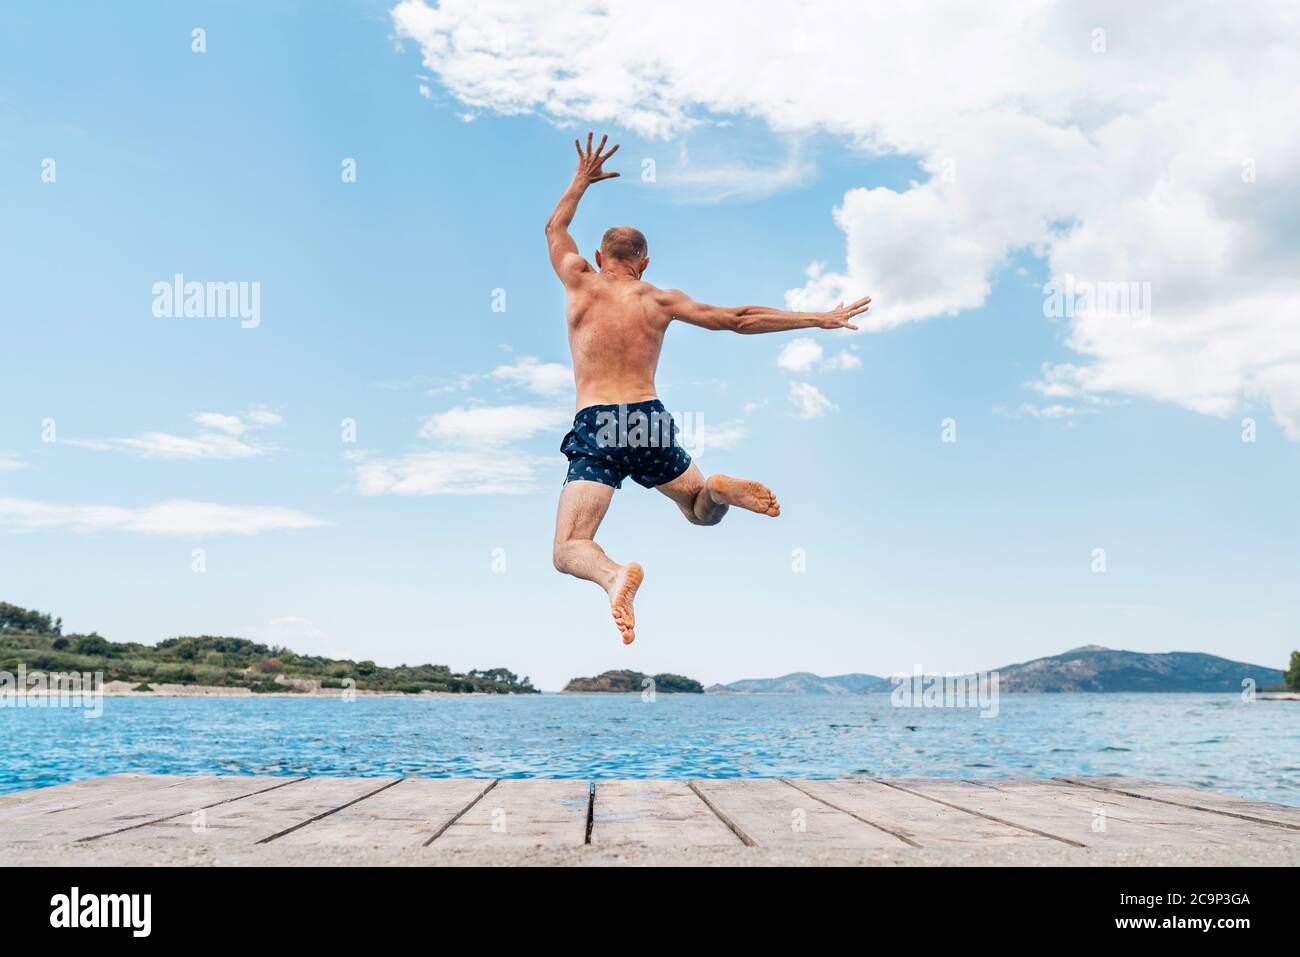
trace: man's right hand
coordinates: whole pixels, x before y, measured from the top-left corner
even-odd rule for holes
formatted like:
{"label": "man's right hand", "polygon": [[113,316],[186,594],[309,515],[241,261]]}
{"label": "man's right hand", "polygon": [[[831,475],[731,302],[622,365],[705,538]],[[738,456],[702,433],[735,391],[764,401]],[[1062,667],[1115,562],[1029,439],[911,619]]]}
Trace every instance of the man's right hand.
{"label": "man's right hand", "polygon": [[846,328],[857,331],[858,326],[849,321],[857,316],[869,311],[870,297],[865,297],[846,307],[842,301],[835,309],[823,314],[818,321],[818,326],[825,329]]}
{"label": "man's right hand", "polygon": [[603,135],[599,145],[592,150],[593,134],[589,132],[585,153],[578,139],[574,141],[578,156],[578,164],[574,182],[580,182],[585,186],[606,179],[618,177],[619,172],[602,172],[602,166],[619,148],[619,144],[615,144],[609,152],[602,154],[607,138],[607,134]]}

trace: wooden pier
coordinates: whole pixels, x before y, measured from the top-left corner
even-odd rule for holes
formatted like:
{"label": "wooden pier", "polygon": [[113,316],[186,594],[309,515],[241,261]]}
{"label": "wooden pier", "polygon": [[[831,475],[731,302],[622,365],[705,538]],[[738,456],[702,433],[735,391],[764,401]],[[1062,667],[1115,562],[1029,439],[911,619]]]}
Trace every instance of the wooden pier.
{"label": "wooden pier", "polygon": [[1300,808],[1130,778],[961,781],[942,779],[858,780],[737,779],[705,780],[609,780],[115,775],[0,796],[0,855],[9,863],[146,864],[763,863],[892,864],[929,863],[1203,863],[1207,864],[1300,863]]}

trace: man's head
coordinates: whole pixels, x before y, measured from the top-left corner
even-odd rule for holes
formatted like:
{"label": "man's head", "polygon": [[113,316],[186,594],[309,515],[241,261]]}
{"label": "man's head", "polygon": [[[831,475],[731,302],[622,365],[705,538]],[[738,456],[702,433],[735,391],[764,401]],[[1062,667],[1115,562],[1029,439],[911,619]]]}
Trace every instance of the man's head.
{"label": "man's head", "polygon": [[597,265],[603,270],[616,265],[633,269],[638,277],[643,274],[649,263],[648,254],[648,245],[644,234],[631,226],[614,226],[605,232],[599,249],[596,254]]}

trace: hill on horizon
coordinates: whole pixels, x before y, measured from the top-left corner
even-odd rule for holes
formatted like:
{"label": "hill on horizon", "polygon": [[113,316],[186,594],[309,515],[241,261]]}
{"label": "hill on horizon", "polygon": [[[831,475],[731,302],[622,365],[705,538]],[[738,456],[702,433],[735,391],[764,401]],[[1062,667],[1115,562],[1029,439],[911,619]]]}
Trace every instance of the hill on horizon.
{"label": "hill on horizon", "polygon": [[710,693],[844,694],[850,694],[890,690],[891,684],[888,678],[868,674],[854,673],[824,677],[808,672],[796,672],[774,678],[762,679],[745,679],[725,684],[714,684],[705,690]]}
{"label": "hill on horizon", "polygon": [[[1087,645],[1058,654],[997,668],[1000,691],[1052,693],[1081,692],[1241,692],[1243,679],[1253,680],[1257,689],[1283,685],[1283,671],[1197,652],[1144,653],[1109,649],[1099,645]],[[744,680],[710,686],[709,693],[828,694],[887,692],[894,686],[890,678],[859,674],[824,677],[802,671],[774,678]]]}
{"label": "hill on horizon", "polygon": [[282,646],[270,646],[239,637],[201,635],[167,638],[151,646],[136,642],[113,642],[95,633],[64,635],[60,618],[0,601],[0,671],[14,673],[22,665],[30,672],[102,672],[106,682],[125,681],[138,685],[139,690],[152,690],[149,682],[249,689],[254,692],[301,692],[303,681],[334,690],[350,686],[362,691],[466,693],[538,693],[529,680],[501,667],[456,674],[446,665],[424,664],[383,667],[370,660],[337,659],[299,654]]}

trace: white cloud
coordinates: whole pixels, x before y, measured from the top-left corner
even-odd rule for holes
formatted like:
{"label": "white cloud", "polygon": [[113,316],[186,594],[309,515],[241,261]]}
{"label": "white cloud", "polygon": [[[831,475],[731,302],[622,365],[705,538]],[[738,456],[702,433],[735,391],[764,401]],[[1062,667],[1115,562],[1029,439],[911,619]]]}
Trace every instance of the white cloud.
{"label": "white cloud", "polygon": [[1300,114],[1300,24],[1286,2],[1198,7],[1192,17],[1180,2],[972,5],[934,0],[907,6],[825,3],[765,7],[761,17],[740,0],[707,4],[668,0],[650,6],[625,0],[534,5],[495,0],[404,0],[391,10],[397,36],[416,41],[429,74],[466,105],[503,114],[537,113],[561,124],[619,125],[649,137],[668,137],[736,116],[758,119],[783,138],[829,132],[866,154],[912,156],[923,172],[904,189],[867,184],[848,190],[833,214],[846,242],[842,267],[816,269],[786,296],[792,308],[815,309],[870,293],[875,303],[861,324],[870,331],[981,307],[1010,257],[1027,251],[1041,257],[1054,278],[1072,275],[1086,282],[1150,282],[1153,312],[1143,324],[1082,313],[1068,317],[1068,344],[1078,355],[1052,382],[1088,395],[1127,394],[1174,402],[1201,413],[1229,416],[1247,402],[1264,403],[1291,437],[1300,439],[1300,127],[1278,119]]}
{"label": "white cloud", "polygon": [[679,165],[660,174],[657,181],[675,191],[678,199],[689,202],[714,203],[729,200],[754,200],[807,183],[815,173],[815,165],[806,157],[801,139],[791,138],[786,156],[781,162],[767,166],[748,165],[732,160],[705,165],[689,161],[684,145],[679,156]]}
{"label": "white cloud", "polygon": [[15,471],[30,467],[28,463],[14,456],[0,454],[0,473]]}
{"label": "white cloud", "polygon": [[778,356],[777,363],[779,367],[787,371],[797,373],[807,372],[823,358],[823,349],[814,339],[805,337],[794,339],[785,345]]}
{"label": "white cloud", "polygon": [[1076,408],[1059,404],[1054,404],[1043,406],[1037,406],[1030,404],[1025,404],[1020,407],[1024,412],[1036,418],[1062,418],[1071,417],[1076,414]]}
{"label": "white cloud", "polygon": [[[571,405],[511,403],[499,405],[473,404],[458,406],[429,416],[421,425],[417,437],[436,442],[437,446],[385,457],[367,450],[347,454],[354,488],[362,495],[433,495],[524,494],[540,491],[539,473],[547,468],[558,474],[564,460],[556,454],[544,457],[519,449],[519,444],[548,433],[554,440],[553,448],[558,449],[559,438],[569,427],[573,414]],[[473,374],[457,376],[455,389],[430,389],[430,396],[445,391],[459,391],[489,380],[520,388],[547,399],[574,393],[571,368],[558,363],[543,363],[532,357],[520,357],[515,363],[496,366],[489,375]]]}
{"label": "white cloud", "polygon": [[777,364],[783,370],[794,373],[806,373],[817,367],[824,371],[846,371],[860,368],[862,364],[860,359],[850,351],[845,350],[830,358],[825,358],[823,347],[813,338],[803,337],[788,342],[778,355]]}
{"label": "white cloud", "polygon": [[198,536],[230,534],[255,535],[263,531],[312,528],[324,525],[324,521],[297,510],[273,506],[234,506],[182,500],[172,500],[142,507],[125,507],[95,504],[64,504],[17,498],[0,498],[0,526],[21,530],[54,530],[78,532],[119,531],[157,535]]}
{"label": "white cloud", "polygon": [[252,409],[245,415],[251,424],[256,427],[265,427],[279,425],[283,423],[283,417],[277,413],[263,406],[259,406]]}
{"label": "white cloud", "polygon": [[246,427],[239,417],[213,412],[199,412],[192,417],[194,421],[205,428],[214,429],[232,435],[239,435],[245,431]]}
{"label": "white cloud", "polygon": [[497,366],[490,375],[493,379],[524,388],[538,395],[547,396],[571,395],[574,391],[573,371],[569,366],[558,363],[542,363],[532,357],[521,357],[517,363]]}
{"label": "white cloud", "polygon": [[282,423],[283,418],[262,406],[251,410],[243,417],[214,412],[200,412],[193,415],[193,421],[205,430],[188,436],[156,431],[141,432],[129,437],[98,439],[69,439],[66,444],[99,451],[119,451],[137,454],[147,458],[210,460],[244,459],[265,455],[275,451],[274,446],[244,438],[246,433]]}
{"label": "white cloud", "polygon": [[429,495],[524,494],[537,491],[537,473],[548,463],[557,472],[563,460],[555,456],[546,459],[514,449],[505,448],[486,452],[451,450],[434,450],[414,452],[394,458],[371,458],[362,454],[351,455],[354,462],[353,475],[358,492],[366,497],[385,494],[408,495]]}
{"label": "white cloud", "polygon": [[861,368],[862,364],[861,359],[851,351],[844,351],[826,360],[822,365],[823,369],[836,371],[849,371]]}
{"label": "white cloud", "polygon": [[699,439],[701,448],[714,448],[726,450],[733,449],[739,446],[749,435],[749,429],[743,422],[736,420],[730,420],[717,425],[701,424]]}
{"label": "white cloud", "polygon": [[490,447],[529,439],[540,433],[565,428],[573,414],[564,408],[527,405],[486,406],[458,407],[430,416],[419,429],[422,437],[439,439],[456,445]]}
{"label": "white cloud", "polygon": [[793,382],[789,386],[788,397],[798,416],[805,419],[819,418],[838,407],[824,396],[816,387],[809,383]]}

